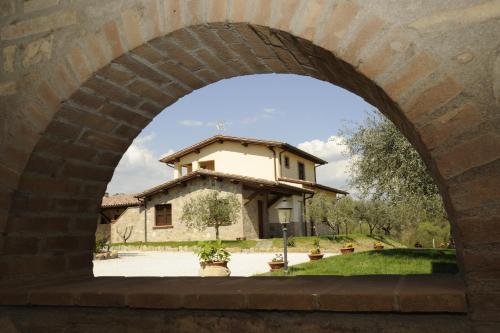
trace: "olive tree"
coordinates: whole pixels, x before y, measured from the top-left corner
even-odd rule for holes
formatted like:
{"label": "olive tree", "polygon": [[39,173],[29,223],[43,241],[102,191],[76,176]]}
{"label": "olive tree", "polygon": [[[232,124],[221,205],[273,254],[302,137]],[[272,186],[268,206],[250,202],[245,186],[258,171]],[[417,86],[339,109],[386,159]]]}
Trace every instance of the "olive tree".
{"label": "olive tree", "polygon": [[215,228],[216,239],[219,240],[219,228],[222,226],[227,226],[233,224],[238,217],[241,210],[241,205],[236,195],[232,194],[222,194],[218,191],[214,190],[210,190],[210,191],[199,194],[189,199],[183,206],[181,220],[185,223],[188,228],[202,231],[209,227]]}

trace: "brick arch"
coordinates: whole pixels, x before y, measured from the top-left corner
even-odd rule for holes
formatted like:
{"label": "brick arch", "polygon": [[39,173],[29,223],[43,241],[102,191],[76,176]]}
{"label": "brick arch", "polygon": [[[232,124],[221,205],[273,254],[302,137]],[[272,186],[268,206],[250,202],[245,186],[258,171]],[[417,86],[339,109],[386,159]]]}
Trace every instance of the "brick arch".
{"label": "brick arch", "polygon": [[[88,33],[81,33],[58,52],[58,58],[36,73],[27,73],[17,80],[17,91],[26,88],[26,93],[15,93],[0,103],[20,112],[7,120],[12,135],[2,142],[2,149],[9,158],[0,158],[2,176],[1,219],[3,231],[1,261],[6,268],[3,280],[91,275],[91,254],[98,204],[115,166],[131,141],[157,113],[191,91],[224,78],[255,73],[291,73],[307,75],[341,86],[359,95],[378,108],[395,123],[417,148],[430,168],[442,192],[459,247],[459,257],[467,282],[471,289],[470,300],[480,302],[487,286],[498,284],[498,223],[500,214],[498,186],[499,172],[498,117],[488,108],[491,98],[479,91],[457,71],[444,64],[441,56],[428,47],[422,47],[418,36],[396,23],[378,16],[355,2],[331,1],[232,1],[136,1],[132,7],[123,7],[112,19],[85,23]],[[2,31],[4,37],[19,32],[13,28]],[[69,12],[57,22],[74,19]],[[417,20],[417,29],[426,23]]]}

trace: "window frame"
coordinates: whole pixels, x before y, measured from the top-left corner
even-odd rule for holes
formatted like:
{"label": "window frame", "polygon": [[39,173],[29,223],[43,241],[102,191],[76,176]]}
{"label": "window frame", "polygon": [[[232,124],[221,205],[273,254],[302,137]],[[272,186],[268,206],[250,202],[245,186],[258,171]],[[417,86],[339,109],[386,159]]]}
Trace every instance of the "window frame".
{"label": "window frame", "polygon": [[298,161],[297,163],[298,171],[298,179],[301,180],[306,180],[305,165],[303,162]]}
{"label": "window frame", "polygon": [[[172,204],[170,203],[164,203],[162,204],[156,204],[154,207],[155,211],[154,228],[162,228],[164,229],[173,228],[173,217]],[[166,224],[158,224],[158,208],[161,207],[164,209],[165,219]],[[166,217],[170,216],[170,218],[169,219]]]}

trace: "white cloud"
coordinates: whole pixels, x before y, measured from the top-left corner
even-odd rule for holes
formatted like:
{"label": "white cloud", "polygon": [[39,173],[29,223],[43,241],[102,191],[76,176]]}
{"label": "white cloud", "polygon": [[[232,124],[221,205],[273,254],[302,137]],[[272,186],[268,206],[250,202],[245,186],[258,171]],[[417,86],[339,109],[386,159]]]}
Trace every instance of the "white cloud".
{"label": "white cloud", "polygon": [[[141,136],[135,139],[124,155],[116,168],[112,179],[108,185],[107,192],[111,194],[116,193],[136,193],[172,179],[173,172],[172,169],[163,163],[159,162],[159,158],[155,157],[154,153],[144,145],[154,139],[155,135],[151,134],[147,136]],[[173,153],[171,149],[167,154]]]}
{"label": "white cloud", "polygon": [[317,181],[318,183],[343,189],[347,189],[348,172],[351,159],[344,154],[347,150],[346,145],[342,144],[342,138],[337,136],[332,136],[325,141],[318,139],[304,142],[299,144],[298,148],[310,153],[325,160],[330,163],[317,167]]}
{"label": "white cloud", "polygon": [[195,120],[182,120],[177,122],[179,123],[179,124],[184,126],[193,127],[203,126],[205,124],[201,121]]}
{"label": "white cloud", "polygon": [[274,108],[264,108],[254,116],[243,118],[240,122],[241,124],[245,124],[245,125],[257,123],[259,121],[265,119],[270,119],[274,118],[275,115],[279,113],[281,114],[283,112],[279,112]]}

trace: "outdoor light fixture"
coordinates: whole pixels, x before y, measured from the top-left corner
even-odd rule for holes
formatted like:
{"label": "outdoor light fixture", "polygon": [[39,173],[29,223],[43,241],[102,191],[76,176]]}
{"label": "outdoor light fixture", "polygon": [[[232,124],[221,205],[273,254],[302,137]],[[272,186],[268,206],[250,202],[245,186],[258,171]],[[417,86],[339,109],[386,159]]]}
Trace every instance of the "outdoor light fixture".
{"label": "outdoor light fixture", "polygon": [[285,276],[288,272],[287,251],[287,224],[290,223],[291,216],[293,205],[287,198],[283,198],[276,206],[277,211],[278,209],[278,214],[279,222],[282,226],[283,233],[284,247],[284,268]]}

